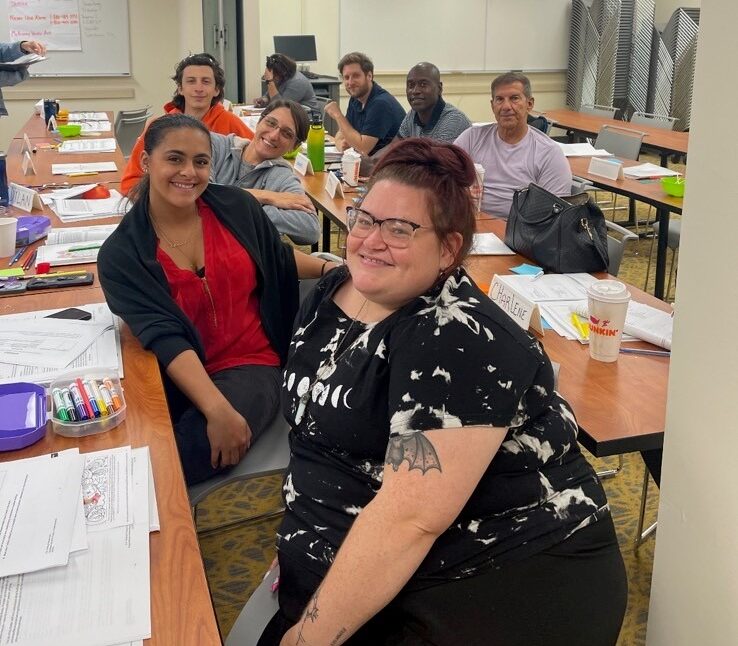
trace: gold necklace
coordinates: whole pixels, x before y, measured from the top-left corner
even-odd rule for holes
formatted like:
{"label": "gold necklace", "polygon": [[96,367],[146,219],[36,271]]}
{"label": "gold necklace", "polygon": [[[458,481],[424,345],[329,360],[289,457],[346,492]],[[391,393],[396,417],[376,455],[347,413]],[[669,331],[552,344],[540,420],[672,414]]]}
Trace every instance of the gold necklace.
{"label": "gold necklace", "polygon": [[326,363],[317,370],[315,377],[299,400],[298,406],[295,415],[295,421],[296,425],[300,424],[312,395],[315,386],[325,377],[332,373],[340,359],[355,345],[358,339],[348,345],[339,353],[341,346],[345,340],[349,338],[350,332],[362,313],[369,299],[365,299],[354,318],[353,318],[343,337],[336,345],[331,354],[327,363]]}
{"label": "gold necklace", "polygon": [[195,220],[192,230],[187,238],[182,241],[174,241],[168,237],[154,216],[150,214],[155,230],[166,242],[173,250],[190,244],[197,230],[197,220]]}
{"label": "gold necklace", "polygon": [[190,235],[184,242],[173,244],[171,240],[164,233],[159,224],[152,214],[151,216],[153,228],[159,237],[164,239],[168,246],[175,251],[180,254],[181,257],[184,258],[188,266],[193,272],[197,272],[198,268],[196,260],[192,260],[180,247],[190,243],[195,235],[196,231],[193,231]]}

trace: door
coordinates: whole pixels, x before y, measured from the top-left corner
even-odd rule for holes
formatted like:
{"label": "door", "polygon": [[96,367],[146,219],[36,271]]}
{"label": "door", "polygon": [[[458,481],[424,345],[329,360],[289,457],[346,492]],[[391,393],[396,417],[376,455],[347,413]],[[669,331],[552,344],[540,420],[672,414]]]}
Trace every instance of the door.
{"label": "door", "polygon": [[211,54],[219,60],[225,71],[226,82],[225,87],[225,97],[233,102],[244,102],[242,82],[243,74],[239,63],[243,60],[242,51],[242,39],[241,35],[242,13],[241,0],[202,0],[204,40],[206,52]]}

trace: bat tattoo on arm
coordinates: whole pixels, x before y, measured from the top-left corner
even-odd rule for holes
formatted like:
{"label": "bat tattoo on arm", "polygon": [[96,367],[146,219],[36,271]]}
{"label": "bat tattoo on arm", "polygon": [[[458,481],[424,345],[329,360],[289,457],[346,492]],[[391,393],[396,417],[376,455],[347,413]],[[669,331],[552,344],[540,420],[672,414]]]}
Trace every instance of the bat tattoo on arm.
{"label": "bat tattoo on arm", "polygon": [[431,469],[442,470],[437,453],[433,445],[421,431],[416,433],[394,436],[390,438],[385,459],[385,465],[391,465],[394,471],[398,470],[403,461],[408,461],[409,470],[418,469],[424,474]]}

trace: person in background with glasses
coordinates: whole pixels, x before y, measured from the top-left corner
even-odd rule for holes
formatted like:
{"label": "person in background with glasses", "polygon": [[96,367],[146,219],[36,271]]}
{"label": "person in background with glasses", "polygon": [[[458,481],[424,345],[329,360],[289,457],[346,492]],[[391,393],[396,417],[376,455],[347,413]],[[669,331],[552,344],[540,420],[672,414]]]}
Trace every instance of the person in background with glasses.
{"label": "person in background with glasses", "polygon": [[281,99],[291,100],[312,110],[319,110],[318,104],[312,84],[297,68],[295,61],[283,54],[276,53],[267,57],[265,71],[262,78],[267,84],[265,95],[254,100],[255,107],[264,107],[274,100]]}
{"label": "person in background with glasses", "polygon": [[[289,164],[282,156],[295,148],[305,140],[309,126],[305,110],[295,102],[278,99],[269,104],[260,117],[253,139],[249,141],[235,135],[224,136],[217,133],[211,133],[211,151],[210,178],[213,183],[236,186],[248,190],[261,204],[267,215],[280,233],[286,235],[297,244],[305,245],[312,244],[318,240],[320,230],[315,208]],[[144,175],[143,168],[136,181]]]}
{"label": "person in background with glasses", "polygon": [[[210,131],[226,135],[233,134],[250,139],[255,135],[236,114],[225,109],[223,105],[225,80],[225,73],[219,62],[208,53],[199,53],[184,58],[177,64],[173,78],[176,88],[172,100],[163,106],[164,114],[183,113],[200,120]],[[134,145],[121,181],[121,192],[126,195],[142,175],[141,156],[143,149],[143,132]],[[151,123],[150,119],[145,128]]]}
{"label": "person in background with glasses", "polygon": [[282,409],[291,426],[291,458],[283,486],[286,512],[277,535],[280,609],[263,633],[258,646],[308,644],[433,644],[440,646],[615,645],[628,598],[625,572],[605,493],[577,444],[577,422],[567,402],[554,390],[553,366],[537,341],[513,321],[477,287],[463,267],[475,230],[475,210],[469,189],[475,179],[474,163],[458,146],[425,138],[410,138],[394,144],[376,166],[363,202],[349,213],[346,266],[327,273],[302,305],[283,374]]}

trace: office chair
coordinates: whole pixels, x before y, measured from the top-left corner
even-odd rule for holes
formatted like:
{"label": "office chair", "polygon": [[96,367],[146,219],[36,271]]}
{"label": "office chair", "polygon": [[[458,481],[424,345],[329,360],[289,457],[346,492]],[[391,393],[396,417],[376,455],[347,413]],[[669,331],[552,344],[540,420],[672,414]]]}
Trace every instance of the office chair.
{"label": "office chair", "polygon": [[607,242],[609,258],[608,273],[614,276],[618,275],[620,267],[626,246],[630,240],[638,240],[638,236],[631,232],[627,229],[613,222],[606,220],[605,224],[608,231]]}
{"label": "office chair", "polygon": [[641,125],[645,125],[668,130],[673,130],[677,118],[666,115],[636,111],[630,117],[630,123]]}
{"label": "office chair", "polygon": [[533,115],[532,113],[527,116],[527,124],[532,127],[536,128],[546,134],[550,131],[551,126],[551,122],[548,121],[544,115],[540,114]]}
{"label": "office chair", "polygon": [[277,593],[271,591],[272,586],[279,575],[279,568],[277,567],[269,573],[252,594],[242,609],[225,641],[225,646],[243,646],[256,644],[266,626],[279,607]]}
{"label": "office chair", "polygon": [[[248,451],[242,460],[229,471],[197,484],[188,487],[188,495],[196,525],[196,507],[208,496],[222,487],[238,481],[282,473],[287,469],[290,456],[288,437],[290,428],[280,411],[276,417]],[[253,517],[239,519],[208,529],[208,532],[222,529],[257,519],[268,518],[282,513],[283,509],[280,505],[278,509]],[[300,302],[304,299],[319,279],[300,280]]]}
{"label": "office chair", "polygon": [[[670,219],[668,224],[667,241],[667,248],[672,250],[672,255],[665,293],[664,300],[669,300],[669,295],[673,276],[674,276],[680,243],[681,225],[681,220]],[[649,250],[649,255],[646,276],[644,284],[644,292],[647,288],[648,281],[650,274],[650,269],[653,253],[653,248],[659,232],[659,223],[657,221],[652,223],[652,229],[653,233]]]}
{"label": "office chair", "polygon": [[120,120],[125,118],[130,119],[140,117],[144,115],[148,117],[152,114],[152,109],[150,105],[148,105],[142,108],[137,108],[129,110],[121,110],[117,113],[115,121],[115,129],[117,130]]}
{"label": "office chair", "polygon": [[[623,127],[607,125],[603,125],[594,143],[595,149],[604,149],[616,157],[633,160],[638,160],[643,138],[646,133]],[[604,206],[602,210],[611,210],[614,218],[615,211],[619,210],[617,203],[617,195],[613,193],[612,202],[602,202],[611,206]],[[635,202],[630,198],[629,203],[629,219],[635,221],[636,233],[638,233],[638,224],[635,212]]]}
{"label": "office chair", "polygon": [[115,137],[120,148],[125,158],[128,159],[131,153],[137,139],[142,133],[151,114],[149,110],[132,117],[122,116],[120,112],[116,118],[115,131]]}
{"label": "office chair", "polygon": [[594,104],[582,104],[579,109],[579,112],[592,115],[611,119],[615,119],[618,108],[613,106],[609,106]]}

